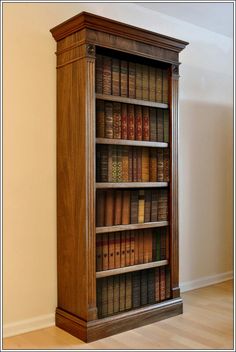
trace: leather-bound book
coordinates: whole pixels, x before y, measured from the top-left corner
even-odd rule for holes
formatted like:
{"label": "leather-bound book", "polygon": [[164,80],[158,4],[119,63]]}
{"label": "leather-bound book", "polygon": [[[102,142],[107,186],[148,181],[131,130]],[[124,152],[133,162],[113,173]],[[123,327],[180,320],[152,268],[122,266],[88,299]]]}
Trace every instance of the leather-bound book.
{"label": "leather-bound book", "polygon": [[144,190],[139,190],[138,205],[138,223],[143,223],[144,221]]}
{"label": "leather-bound book", "polygon": [[101,271],[103,270],[102,265],[102,239],[101,235],[97,235],[96,240],[96,271]]}
{"label": "leather-bound book", "polygon": [[168,194],[166,189],[161,189],[159,190],[158,205],[158,221],[167,221],[168,219]]}
{"label": "leather-bound book", "polygon": [[159,68],[157,68],[156,71],[156,102],[162,103],[162,70]]}
{"label": "leather-bound book", "polygon": [[120,240],[120,267],[125,267],[126,250],[126,236],[124,230],[122,233],[121,231]]}
{"label": "leather-bound book", "polygon": [[165,299],[170,299],[171,297],[171,290],[170,275],[170,268],[168,267],[166,267],[166,271],[165,275],[166,273],[165,279],[166,277],[166,292]]}
{"label": "leather-bound book", "polygon": [[104,271],[109,269],[109,247],[108,238],[108,234],[103,234],[102,237],[102,270]]}
{"label": "leather-bound book", "polygon": [[128,80],[129,94],[129,98],[135,98],[135,63],[129,62],[128,69],[129,73],[128,71]]}
{"label": "leather-bound book", "polygon": [[155,271],[155,301],[158,302],[160,301],[160,273],[159,268],[156,268]]}
{"label": "leather-bound book", "polygon": [[104,278],[100,281],[102,281],[102,317],[106,317],[108,314],[108,287],[107,278]]}
{"label": "leather-bound book", "polygon": [[105,210],[105,226],[112,226],[114,223],[114,217],[113,219],[114,211],[114,195],[112,190],[107,190],[106,193]]}
{"label": "leather-bound book", "polygon": [[141,141],[142,139],[142,107],[138,105],[136,105],[135,108],[135,139]]}
{"label": "leather-bound book", "polygon": [[144,100],[148,100],[149,98],[149,67],[146,65],[142,65],[142,99]]}
{"label": "leather-bound book", "polygon": [[122,224],[130,224],[130,191],[125,190],[124,192],[123,190],[122,213]]}
{"label": "leather-bound book", "polygon": [[136,308],[140,307],[140,272],[136,271],[137,272],[133,272],[132,277],[132,301],[133,303],[132,308]]}
{"label": "leather-bound book", "polygon": [[156,261],[160,261],[161,259],[161,232],[159,228],[156,232]]}
{"label": "leather-bound book", "polygon": [[138,242],[138,264],[143,264],[144,260],[144,240],[143,236],[144,238],[143,231],[141,230],[139,231]]}
{"label": "leather-bound book", "polygon": [[168,104],[168,82],[169,84],[168,79],[168,71],[169,70],[165,69],[163,71],[163,103]]}
{"label": "leather-bound book", "polygon": [[142,97],[142,68],[141,64],[137,63],[136,64],[136,86],[135,84],[136,92],[136,99],[140,99],[141,101]]}
{"label": "leather-bound book", "polygon": [[105,191],[101,190],[99,190],[97,191],[96,204],[96,226],[99,227],[104,226],[105,210]]}
{"label": "leather-bound book", "polygon": [[115,235],[115,248],[114,252],[115,258],[115,268],[120,268],[121,266],[121,252],[120,254],[121,248],[121,237],[119,232],[116,232]]}
{"label": "leather-bound book", "polygon": [[96,136],[100,138],[104,138],[105,136],[105,114],[104,101],[100,100],[98,100],[96,106]]}
{"label": "leather-bound book", "polygon": [[121,104],[121,138],[126,140],[128,138],[128,134],[127,119],[127,104]]}
{"label": "leather-bound book", "polygon": [[111,102],[106,102],[104,103],[105,115],[105,138],[113,139],[113,103]]}
{"label": "leather-bound book", "polygon": [[170,178],[169,177],[169,150],[170,149],[166,148],[163,151],[163,178],[165,182],[169,182]]}
{"label": "leather-bound book", "polygon": [[117,275],[115,275],[113,280],[114,288],[114,313],[118,313],[119,312],[120,295],[120,289],[119,276]]}
{"label": "leather-bound book", "polygon": [[128,62],[124,60],[121,60],[120,68],[120,72],[121,90],[121,96],[126,97],[128,97]]}
{"label": "leather-bound book", "polygon": [[96,151],[96,182],[101,182],[101,149],[99,145],[98,144]]}
{"label": "leather-bound book", "polygon": [[121,139],[121,134],[122,136],[121,129],[121,103],[115,102],[113,104],[113,138],[116,139]]}
{"label": "leather-bound book", "polygon": [[145,190],[144,199],[144,222],[150,222],[151,220],[151,190],[147,190],[149,189]]}
{"label": "leather-bound book", "polygon": [[108,314],[107,314],[108,316],[113,314],[114,312],[114,291],[113,276],[109,276],[107,279],[108,283]]}
{"label": "leather-bound book", "polygon": [[160,254],[161,260],[165,260],[166,258],[166,235],[165,230],[164,232],[162,228],[161,230],[160,239]]}
{"label": "leather-bound book", "polygon": [[130,231],[130,265],[134,265],[134,259],[135,253],[134,254],[135,247],[134,249],[135,245],[134,243],[135,241],[135,231]]}
{"label": "leather-bound book", "polygon": [[120,94],[120,63],[119,59],[113,58],[112,59],[112,95],[119,96]]}
{"label": "leather-bound book", "polygon": [[142,270],[141,273],[141,305],[146,305],[148,302],[148,291],[147,274],[147,270]]}
{"label": "leather-bound book", "polygon": [[153,222],[157,221],[157,217],[158,205],[158,195],[157,190],[153,190],[152,192],[151,207],[151,222]]}
{"label": "leather-bound book", "polygon": [[108,238],[108,245],[109,249],[108,247],[109,257],[108,262],[109,270],[115,268],[115,248],[114,233],[109,233]]}
{"label": "leather-bound book", "polygon": [[125,279],[126,292],[125,299],[125,309],[127,310],[132,308],[132,275],[131,273],[127,273]]}
{"label": "leather-bound book", "polygon": [[156,80],[155,77],[155,67],[151,67],[150,65],[149,70],[149,100],[151,101],[155,101],[156,98],[155,85],[156,82],[154,81]]}
{"label": "leather-bound book", "polygon": [[134,262],[135,266],[137,264],[139,264],[139,235],[140,231],[136,231],[135,233],[134,240]]}
{"label": "leather-bound book", "polygon": [[100,279],[101,280],[97,280],[97,290],[96,294],[97,300],[97,306],[98,318],[102,318],[102,280]]}
{"label": "leather-bound book", "polygon": [[164,124],[163,115],[163,111],[162,109],[158,109],[157,112],[157,141],[159,142],[163,142],[164,140]]}
{"label": "leather-bound book", "polygon": [[170,251],[169,250],[169,229],[170,228],[166,227],[166,232],[165,230],[166,234],[166,259],[169,260]]}
{"label": "leather-bound book", "polygon": [[139,202],[138,204],[138,199],[139,193],[138,195],[138,190],[132,190],[131,193],[131,224],[135,224],[138,223],[138,208]]}
{"label": "leather-bound book", "polygon": [[165,267],[160,267],[160,301],[165,300],[166,293],[165,292],[166,288],[165,275]]}
{"label": "leather-bound book", "polygon": [[116,190],[114,194],[115,194],[114,214],[114,225],[120,225],[122,221],[122,191],[118,190]]}
{"label": "leather-bound book", "polygon": [[103,57],[103,94],[110,95],[111,95],[112,77],[111,70],[112,72],[111,67],[112,61],[110,57],[104,56]]}
{"label": "leather-bound book", "polygon": [[95,71],[95,75],[96,75],[95,79],[96,93],[101,94],[102,94],[103,80],[103,57],[101,55],[97,54],[96,58]]}
{"label": "leather-bound book", "polygon": [[127,146],[123,146],[121,150],[122,150],[122,182],[129,182],[129,147]]}
{"label": "leather-bound book", "polygon": [[164,117],[163,115],[163,138],[164,142],[169,143],[169,110],[164,110],[163,113]]}
{"label": "leather-bound book", "polygon": [[149,132],[150,127],[149,114],[149,108],[145,106],[143,108],[143,124],[142,122],[143,130],[143,140],[145,141],[149,141],[149,134],[150,130]]}
{"label": "leather-bound book", "polygon": [[149,182],[149,176],[150,178],[149,171],[149,148],[144,147],[141,149],[142,153],[142,182]]}
{"label": "leather-bound book", "polygon": [[150,108],[149,113],[150,111],[150,140],[153,141],[157,141],[157,126],[156,109],[154,108]]}
{"label": "leather-bound book", "polygon": [[152,235],[152,231],[151,229],[147,229],[146,232],[146,236],[148,240],[147,239],[148,245],[147,251],[148,253],[148,262],[152,262],[153,260],[152,254],[153,252],[153,247],[152,249],[153,244]]}
{"label": "leather-bound book", "polygon": [[133,180],[133,149],[132,147],[128,147],[128,182],[132,182]]}
{"label": "leather-bound book", "polygon": [[[107,147],[103,145],[104,146],[100,146],[100,162],[99,177],[99,181],[102,182],[108,182],[108,149]],[[99,164],[99,159],[98,162]]]}
{"label": "leather-bound book", "polygon": [[148,263],[149,242],[149,237],[147,235],[147,230],[144,230],[143,233],[143,261],[144,263]]}
{"label": "leather-bound book", "polygon": [[155,302],[155,276],[154,269],[151,269],[147,271],[148,279],[148,304],[154,304]]}
{"label": "leather-bound book", "polygon": [[157,260],[156,257],[157,257],[156,254],[157,254],[156,247],[156,235],[155,230],[150,231],[152,232],[152,261],[156,261]]}
{"label": "leather-bound book", "polygon": [[125,266],[130,266],[130,256],[131,248],[130,235],[130,231],[125,231],[125,245],[126,249],[125,262]]}
{"label": "leather-bound book", "polygon": [[116,182],[123,182],[122,177],[122,147],[120,146],[116,146],[117,148],[117,163],[116,178]]}
{"label": "leather-bound book", "polygon": [[108,182],[113,182],[113,150],[114,146],[107,145],[109,146],[107,146],[108,154]]}
{"label": "leather-bound book", "polygon": [[111,146],[112,150],[112,182],[117,182],[118,176],[117,178],[118,164],[118,150],[117,146],[113,146],[115,145]]}
{"label": "leather-bound book", "polygon": [[160,182],[164,181],[164,163],[163,154],[163,150],[162,148],[158,148],[157,151],[157,180]]}
{"label": "leather-bound book", "polygon": [[137,151],[137,182],[142,182],[142,148],[139,148],[138,146]]}
{"label": "leather-bound book", "polygon": [[138,180],[138,157],[137,153],[138,155],[137,148],[135,147],[131,148],[133,149],[132,158],[132,178],[133,182],[137,182]]}
{"label": "leather-bound book", "polygon": [[125,274],[121,274],[123,275],[120,275],[120,286],[119,299],[120,297],[119,304],[119,311],[121,312],[125,310],[125,292],[126,294],[125,285]]}
{"label": "leather-bound book", "polygon": [[156,148],[150,148],[150,158],[149,162],[150,168],[150,182],[157,182],[157,152]]}
{"label": "leather-bound book", "polygon": [[128,140],[134,140],[135,138],[135,127],[134,110],[134,105],[130,104],[128,104],[127,109],[127,130]]}

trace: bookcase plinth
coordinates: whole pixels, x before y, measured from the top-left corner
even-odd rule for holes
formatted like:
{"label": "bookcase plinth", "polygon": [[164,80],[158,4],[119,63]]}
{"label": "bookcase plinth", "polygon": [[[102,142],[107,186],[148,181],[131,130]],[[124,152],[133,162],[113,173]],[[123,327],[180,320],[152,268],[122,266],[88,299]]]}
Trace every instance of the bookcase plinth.
{"label": "bookcase plinth", "polygon": [[56,309],[56,326],[63,329],[78,338],[85,342],[91,342],[100,339],[129,330],[133,329],[162,320],[178,315],[183,313],[183,301],[181,297],[174,299],[136,309],[109,317],[86,322],[78,317],[66,312],[59,308]]}

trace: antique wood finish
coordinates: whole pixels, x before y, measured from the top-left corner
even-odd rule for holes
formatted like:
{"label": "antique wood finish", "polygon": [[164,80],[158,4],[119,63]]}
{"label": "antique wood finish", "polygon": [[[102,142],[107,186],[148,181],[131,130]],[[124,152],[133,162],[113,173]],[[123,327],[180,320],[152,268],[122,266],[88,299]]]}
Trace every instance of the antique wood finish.
{"label": "antique wood finish", "polygon": [[[50,30],[57,43],[57,204],[57,242],[58,264],[58,307],[56,311],[56,325],[85,341],[91,341],[182,313],[182,301],[179,297],[178,258],[178,95],[178,77],[179,53],[189,43],[91,14],[83,12]],[[97,319],[96,278],[121,273],[118,269],[96,273],[96,234],[139,229],[154,228],[170,225],[170,257],[168,261],[156,262],[122,268],[122,273],[169,264],[171,271],[171,280],[172,298],[163,302],[124,312],[101,319]],[[169,103],[165,104],[121,97],[95,94],[95,66],[97,50],[110,51],[149,62],[170,69],[170,86]],[[95,183],[95,144],[111,144],[163,148],[170,147],[171,161],[171,173],[170,182],[144,183],[140,182],[124,183]],[[144,141],[116,140],[95,137],[95,105],[97,99],[107,100],[171,110],[171,130],[169,143]],[[169,209],[170,219],[165,221],[101,227],[95,227],[95,199],[96,189],[137,188],[168,187],[170,194]]]}

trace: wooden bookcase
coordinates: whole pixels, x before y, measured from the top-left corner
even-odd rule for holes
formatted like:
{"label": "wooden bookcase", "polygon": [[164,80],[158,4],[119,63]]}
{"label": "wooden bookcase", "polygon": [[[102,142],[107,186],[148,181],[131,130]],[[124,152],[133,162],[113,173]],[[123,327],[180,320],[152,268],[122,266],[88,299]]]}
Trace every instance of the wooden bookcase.
{"label": "wooden bookcase", "polygon": [[[83,340],[88,342],[182,313],[182,302],[179,285],[178,212],[178,105],[179,53],[189,43],[88,13],[83,12],[52,29],[51,33],[57,42],[57,234],[58,272],[58,306],[56,310],[56,325]],[[112,107],[112,114],[105,109],[100,116],[104,125],[99,129],[103,132],[96,133],[98,101],[106,108]],[[114,126],[114,103],[119,108],[130,109],[127,115],[118,110]],[[106,59],[109,63],[118,62],[118,66],[104,67]],[[143,115],[136,116],[132,109],[139,109]],[[168,121],[160,120],[167,110]],[[168,159],[163,160],[164,150],[168,150]],[[121,82],[127,91],[121,95]],[[119,207],[115,201],[119,194],[121,200]],[[150,171],[157,174],[156,179],[150,176]],[[162,141],[158,136],[164,128]],[[151,170],[151,154],[154,159]],[[123,138],[123,132],[130,135]],[[143,177],[148,172],[148,180]],[[143,84],[140,89],[140,76]],[[157,137],[149,138],[151,133]],[[127,160],[127,150],[130,156]],[[124,244],[120,238],[125,238]]]}

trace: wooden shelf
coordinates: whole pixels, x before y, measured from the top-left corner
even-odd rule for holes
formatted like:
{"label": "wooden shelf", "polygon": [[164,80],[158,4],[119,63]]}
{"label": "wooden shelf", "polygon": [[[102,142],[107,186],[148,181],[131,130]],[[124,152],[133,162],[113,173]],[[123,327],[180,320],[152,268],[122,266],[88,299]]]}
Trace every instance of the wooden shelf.
{"label": "wooden shelf", "polygon": [[150,222],[134,224],[120,225],[108,226],[100,227],[96,227],[96,234],[106,233],[111,232],[123,231],[130,230],[142,229],[149,228],[161,227],[168,226],[169,222],[167,221],[160,221],[156,222]]}
{"label": "wooden shelf", "polygon": [[126,97],[117,96],[101,94],[96,94],[96,99],[102,100],[111,101],[117,102],[130,104],[139,105],[145,106],[158,108],[167,109],[169,108],[168,104],[161,103],[150,101],[141,100],[128,98]]}
{"label": "wooden shelf", "polygon": [[110,189],[119,188],[151,188],[168,187],[168,182],[127,182],[129,183],[124,182],[118,183],[119,182],[111,183],[107,182],[103,183],[99,182],[100,183],[96,183],[96,188],[99,189],[107,189],[112,188]]}
{"label": "wooden shelf", "polygon": [[163,266],[168,264],[168,260],[160,260],[162,261],[149,262],[149,263],[134,265],[126,267],[118,268],[110,270],[96,272],[96,279],[115,275],[142,270],[152,268]]}
{"label": "wooden shelf", "polygon": [[168,147],[168,143],[163,142],[147,141],[128,140],[120,139],[116,139],[100,138],[96,138],[96,143],[99,144],[117,145],[132,146],[149,147],[162,148],[166,148]]}

